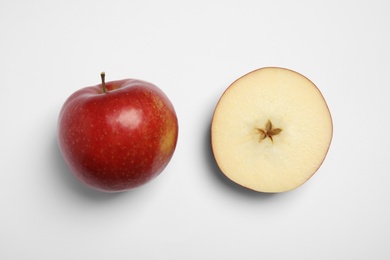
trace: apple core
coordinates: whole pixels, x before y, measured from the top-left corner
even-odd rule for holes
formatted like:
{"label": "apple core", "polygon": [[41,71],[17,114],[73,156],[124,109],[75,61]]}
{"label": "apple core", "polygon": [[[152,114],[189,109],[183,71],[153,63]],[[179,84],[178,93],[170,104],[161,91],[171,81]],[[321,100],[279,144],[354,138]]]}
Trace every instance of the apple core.
{"label": "apple core", "polygon": [[282,129],[278,128],[274,128],[271,121],[269,119],[266,124],[264,129],[258,128],[256,128],[260,136],[259,138],[259,142],[260,142],[265,139],[268,138],[273,142],[273,136],[275,136],[281,133],[282,131]]}

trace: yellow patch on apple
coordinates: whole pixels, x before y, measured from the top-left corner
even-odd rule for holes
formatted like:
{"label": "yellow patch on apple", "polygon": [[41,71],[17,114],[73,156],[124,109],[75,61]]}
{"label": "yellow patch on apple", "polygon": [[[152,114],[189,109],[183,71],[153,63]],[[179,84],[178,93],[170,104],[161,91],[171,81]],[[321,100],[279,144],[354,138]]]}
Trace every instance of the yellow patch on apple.
{"label": "yellow patch on apple", "polygon": [[167,128],[167,129],[164,135],[164,138],[162,138],[160,146],[160,150],[162,154],[169,154],[170,151],[176,146],[177,134],[177,130],[174,124],[170,124]]}

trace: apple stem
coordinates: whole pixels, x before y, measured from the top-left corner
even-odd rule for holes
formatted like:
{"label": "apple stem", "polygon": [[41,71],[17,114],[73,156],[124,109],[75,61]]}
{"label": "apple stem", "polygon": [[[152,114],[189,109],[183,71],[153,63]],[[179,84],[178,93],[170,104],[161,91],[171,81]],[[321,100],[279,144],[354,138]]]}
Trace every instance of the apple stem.
{"label": "apple stem", "polygon": [[105,82],[105,72],[101,72],[100,76],[101,74],[101,79],[102,83],[103,93],[107,93],[107,90]]}

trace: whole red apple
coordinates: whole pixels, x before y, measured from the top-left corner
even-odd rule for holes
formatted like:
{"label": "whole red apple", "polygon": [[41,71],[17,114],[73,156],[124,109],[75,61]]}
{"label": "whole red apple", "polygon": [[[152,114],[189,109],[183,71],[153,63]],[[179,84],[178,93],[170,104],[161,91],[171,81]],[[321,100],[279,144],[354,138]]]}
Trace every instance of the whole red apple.
{"label": "whole red apple", "polygon": [[61,152],[70,169],[80,181],[95,189],[107,192],[118,192],[134,188],[146,183],[159,175],[169,162],[175,150],[178,134],[178,122],[174,108],[167,96],[157,87],[151,83],[135,79],[127,79],[104,83],[104,73],[101,73],[102,83],[96,86],[86,87],[75,92],[66,100],[60,112],[58,124],[58,141]]}

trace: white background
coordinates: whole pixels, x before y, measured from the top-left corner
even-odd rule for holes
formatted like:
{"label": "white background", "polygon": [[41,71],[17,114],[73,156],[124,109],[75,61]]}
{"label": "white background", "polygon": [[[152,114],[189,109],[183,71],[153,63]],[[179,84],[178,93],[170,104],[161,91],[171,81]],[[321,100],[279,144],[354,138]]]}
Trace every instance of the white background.
{"label": "white background", "polygon": [[[56,1],[20,1],[2,0],[0,6],[0,186],[0,259],[165,259],[170,260],[189,259],[300,259],[390,259],[390,106],[389,102],[390,62],[390,2],[385,0],[271,1],[202,1],[154,1],[78,0]],[[209,132],[212,113],[221,94],[230,83],[247,72],[265,66],[278,66],[290,68],[307,76],[319,87],[327,101],[333,117],[334,129],[333,143],[322,167],[306,184],[291,192],[269,195],[246,190],[227,180],[217,168],[210,149]],[[169,165],[159,177],[143,187],[120,194],[107,194],[94,191],[79,184],[63,162],[56,143],[57,117],[62,104],[70,94],[82,87],[100,84],[100,71],[105,71],[107,81],[128,78],[139,78],[156,84],[169,96],[176,109],[180,125],[179,141],[174,156]]]}

